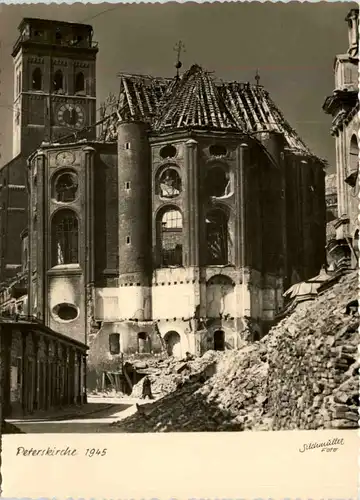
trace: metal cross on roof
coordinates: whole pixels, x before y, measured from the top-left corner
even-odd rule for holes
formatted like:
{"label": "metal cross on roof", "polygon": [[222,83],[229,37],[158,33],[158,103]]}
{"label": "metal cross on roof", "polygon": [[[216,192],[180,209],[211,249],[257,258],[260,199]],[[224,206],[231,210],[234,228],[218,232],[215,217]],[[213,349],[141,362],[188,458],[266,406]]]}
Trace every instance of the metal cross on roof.
{"label": "metal cross on roof", "polygon": [[177,52],[177,60],[175,66],[175,67],[177,70],[177,77],[179,77],[179,70],[182,66],[182,62],[180,61],[181,51],[186,52],[184,43],[180,40],[179,41],[175,46],[173,50]]}
{"label": "metal cross on roof", "polygon": [[255,77],[256,83],[256,85],[259,86],[260,77],[258,69],[257,68]]}

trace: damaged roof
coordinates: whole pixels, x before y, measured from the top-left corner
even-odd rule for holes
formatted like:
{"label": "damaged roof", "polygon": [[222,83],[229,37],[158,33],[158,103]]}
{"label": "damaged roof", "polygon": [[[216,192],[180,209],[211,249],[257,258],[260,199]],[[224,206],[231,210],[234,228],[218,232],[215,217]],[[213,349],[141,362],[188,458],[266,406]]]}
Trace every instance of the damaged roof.
{"label": "damaged roof", "polygon": [[264,131],[276,131],[284,134],[289,149],[307,155],[311,155],[310,151],[296,132],[285,119],[283,115],[262,86],[236,82],[217,82],[212,74],[197,65],[194,65],[179,78],[155,78],[148,75],[140,75],[120,74],[120,95],[118,113],[122,120],[140,120],[149,123],[153,131],[159,133],[169,130],[185,128],[195,128],[233,130],[249,133]]}

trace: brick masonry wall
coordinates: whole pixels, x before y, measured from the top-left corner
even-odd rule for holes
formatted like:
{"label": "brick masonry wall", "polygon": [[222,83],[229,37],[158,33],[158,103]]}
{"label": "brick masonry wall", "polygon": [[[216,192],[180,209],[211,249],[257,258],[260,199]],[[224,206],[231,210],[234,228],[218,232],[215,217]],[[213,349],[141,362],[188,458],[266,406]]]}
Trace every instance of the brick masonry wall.
{"label": "brick masonry wall", "polygon": [[[201,366],[197,366],[197,360],[175,363],[169,376],[169,369],[156,372],[154,386],[164,386],[163,397],[151,406],[151,412],[145,417],[138,413],[118,423],[119,430],[126,432],[205,431],[354,428],[358,427],[358,375],[357,348],[360,338],[358,331],[360,317],[346,314],[346,304],[357,296],[357,271],[344,277],[334,286],[313,302],[309,302],[271,329],[268,335],[259,342],[244,344],[240,350],[220,352],[209,351],[202,358]],[[215,364],[215,368],[209,375],[206,370]],[[162,384],[162,376],[166,383]]]}

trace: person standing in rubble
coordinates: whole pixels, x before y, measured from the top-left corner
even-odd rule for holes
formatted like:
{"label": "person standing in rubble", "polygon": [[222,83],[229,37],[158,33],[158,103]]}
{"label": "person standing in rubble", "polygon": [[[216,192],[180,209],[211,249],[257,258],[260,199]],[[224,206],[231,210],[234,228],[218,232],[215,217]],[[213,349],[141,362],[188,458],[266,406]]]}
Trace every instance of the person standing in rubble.
{"label": "person standing in rubble", "polygon": [[142,399],[146,399],[147,396],[149,399],[153,399],[153,397],[151,387],[151,382],[149,377],[147,375],[144,379],[143,383],[142,394]]}

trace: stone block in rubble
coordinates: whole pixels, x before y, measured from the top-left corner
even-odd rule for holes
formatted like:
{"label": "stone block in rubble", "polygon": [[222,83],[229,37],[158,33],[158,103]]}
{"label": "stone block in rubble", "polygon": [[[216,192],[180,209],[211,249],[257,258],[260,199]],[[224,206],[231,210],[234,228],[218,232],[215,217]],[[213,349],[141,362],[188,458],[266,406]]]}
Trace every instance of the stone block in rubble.
{"label": "stone block in rubble", "polygon": [[352,421],[344,419],[337,419],[339,420],[334,420],[330,422],[330,427],[336,429],[345,429],[358,428],[358,422],[356,421]]}

